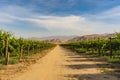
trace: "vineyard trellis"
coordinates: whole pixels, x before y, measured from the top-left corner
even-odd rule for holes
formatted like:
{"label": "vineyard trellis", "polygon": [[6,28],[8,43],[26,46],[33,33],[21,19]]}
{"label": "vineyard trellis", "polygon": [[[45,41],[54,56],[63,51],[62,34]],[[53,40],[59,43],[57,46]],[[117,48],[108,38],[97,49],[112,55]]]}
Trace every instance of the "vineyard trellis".
{"label": "vineyard trellis", "polygon": [[19,59],[19,61],[22,57],[27,56],[29,56],[33,54],[35,54],[47,49],[51,48],[55,46],[55,44],[53,44],[45,42],[38,41],[25,39],[21,38],[21,37],[17,39],[18,38],[15,38],[11,32],[7,32],[2,30],[0,30],[0,63],[2,63],[2,62],[6,65],[10,64],[9,63],[9,58],[13,58],[15,57]]}
{"label": "vineyard trellis", "polygon": [[80,53],[88,53],[102,57],[100,56],[108,56],[110,58],[116,58],[120,60],[120,33],[116,33],[116,35],[113,39],[112,37],[108,38],[101,38],[90,40],[75,42],[73,42],[65,44],[60,45],[62,46],[77,52]]}

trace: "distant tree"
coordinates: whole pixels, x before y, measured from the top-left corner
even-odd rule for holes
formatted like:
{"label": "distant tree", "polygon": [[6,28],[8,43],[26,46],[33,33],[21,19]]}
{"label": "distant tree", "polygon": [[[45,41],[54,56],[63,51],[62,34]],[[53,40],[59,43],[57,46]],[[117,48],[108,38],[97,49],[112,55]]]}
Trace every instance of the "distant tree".
{"label": "distant tree", "polygon": [[116,32],[116,36],[119,40],[120,38],[120,32]]}

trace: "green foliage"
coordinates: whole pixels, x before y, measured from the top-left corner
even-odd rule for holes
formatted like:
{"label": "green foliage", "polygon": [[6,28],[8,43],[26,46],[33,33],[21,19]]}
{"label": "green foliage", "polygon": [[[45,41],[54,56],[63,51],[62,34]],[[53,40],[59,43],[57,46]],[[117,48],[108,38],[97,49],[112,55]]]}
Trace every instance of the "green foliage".
{"label": "green foliage", "polygon": [[6,36],[8,39],[8,48],[7,53],[8,51],[8,56],[10,56],[10,61],[9,62],[10,64],[14,64],[18,62],[17,61],[16,59],[11,59],[13,57],[21,58],[25,56],[28,56],[33,54],[38,53],[44,50],[51,48],[55,46],[55,44],[45,42],[30,40],[24,39],[21,37],[17,39],[18,38],[15,38],[11,32],[7,32],[2,30],[0,30],[0,63],[4,63],[6,61],[4,61],[5,59],[3,58],[6,58],[5,52],[5,48],[6,44],[5,45]]}
{"label": "green foliage", "polygon": [[110,58],[109,56],[101,56],[101,59],[108,61]]}
{"label": "green foliage", "polygon": [[0,64],[4,64],[5,63],[5,59],[3,58],[0,59]]}
{"label": "green foliage", "polygon": [[119,40],[120,38],[120,32],[116,32],[116,36]]}
{"label": "green foliage", "polygon": [[120,59],[120,33],[116,33],[116,37],[114,38],[104,38],[106,39],[102,38],[104,39],[100,38],[91,40],[86,40],[77,42],[73,42],[66,44],[64,44],[60,45],[66,48],[70,49],[79,53],[85,53],[101,57],[105,59],[109,60],[109,62],[111,62],[115,63],[115,62],[119,63]]}
{"label": "green foliage", "polygon": [[18,59],[11,58],[9,61],[9,64],[17,64],[19,62]]}
{"label": "green foliage", "polygon": [[86,53],[86,50],[81,48],[75,48],[75,51],[79,53]]}
{"label": "green foliage", "polygon": [[104,72],[108,72],[109,70],[109,68],[100,68],[100,70],[102,70]]}
{"label": "green foliage", "polygon": [[111,63],[119,63],[120,65],[120,59],[116,58],[117,59],[109,59],[108,62]]}
{"label": "green foliage", "polygon": [[5,68],[5,66],[1,65],[0,66],[0,70],[4,70]]}

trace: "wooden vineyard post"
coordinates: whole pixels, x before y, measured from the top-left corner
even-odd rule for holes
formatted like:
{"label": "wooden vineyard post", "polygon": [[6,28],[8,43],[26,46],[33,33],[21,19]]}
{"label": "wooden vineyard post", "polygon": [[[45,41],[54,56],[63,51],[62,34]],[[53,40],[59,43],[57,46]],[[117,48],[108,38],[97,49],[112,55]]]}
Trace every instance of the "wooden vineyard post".
{"label": "wooden vineyard post", "polygon": [[32,44],[33,54],[35,54],[34,46],[34,42],[32,42]]}
{"label": "wooden vineyard post", "polygon": [[94,54],[93,43],[91,40],[92,50],[92,54]]}
{"label": "wooden vineyard post", "polygon": [[29,57],[29,55],[30,45],[28,45],[27,49],[27,53]]}
{"label": "wooden vineyard post", "polygon": [[100,47],[100,39],[98,37],[98,55],[101,56]]}
{"label": "wooden vineyard post", "polygon": [[23,56],[23,49],[24,45],[23,44],[23,40],[24,39],[20,38],[20,51],[19,60],[20,62]]}
{"label": "wooden vineyard post", "polygon": [[22,58],[23,50],[23,45],[21,45],[20,48],[20,60]]}
{"label": "wooden vineyard post", "polygon": [[34,42],[32,40],[32,52],[34,55],[35,50],[34,52]]}
{"label": "wooden vineyard post", "polygon": [[110,58],[112,58],[113,54],[112,43],[112,39],[116,39],[114,38],[109,37],[111,38],[109,38],[110,42]]}
{"label": "wooden vineyard post", "polygon": [[8,48],[8,37],[6,35],[5,40],[5,65],[8,65],[9,61],[9,57]]}

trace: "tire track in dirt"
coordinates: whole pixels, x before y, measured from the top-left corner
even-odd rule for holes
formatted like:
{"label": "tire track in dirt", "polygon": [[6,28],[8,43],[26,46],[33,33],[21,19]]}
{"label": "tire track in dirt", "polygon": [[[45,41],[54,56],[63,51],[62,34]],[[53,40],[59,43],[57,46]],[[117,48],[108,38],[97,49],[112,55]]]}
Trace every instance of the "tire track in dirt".
{"label": "tire track in dirt", "polygon": [[113,76],[103,73],[102,72],[96,64],[96,62],[92,61],[91,61],[83,56],[78,55],[73,52],[70,51],[59,46],[57,46],[57,47],[46,55],[46,56],[39,60],[38,61],[37,63],[29,67],[31,68],[26,72],[22,74],[17,76],[13,79],[11,80],[120,80],[117,77]]}

